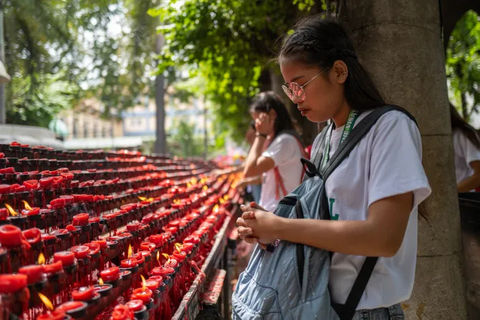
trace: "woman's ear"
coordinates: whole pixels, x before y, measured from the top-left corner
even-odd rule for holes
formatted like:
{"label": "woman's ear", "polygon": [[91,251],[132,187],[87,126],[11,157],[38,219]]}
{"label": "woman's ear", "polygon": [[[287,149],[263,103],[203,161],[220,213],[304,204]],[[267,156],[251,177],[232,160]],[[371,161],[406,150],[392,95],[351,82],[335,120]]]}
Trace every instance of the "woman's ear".
{"label": "woman's ear", "polygon": [[344,84],[348,76],[348,68],[345,62],[341,60],[336,60],[333,65],[333,69],[336,82],[340,84]]}

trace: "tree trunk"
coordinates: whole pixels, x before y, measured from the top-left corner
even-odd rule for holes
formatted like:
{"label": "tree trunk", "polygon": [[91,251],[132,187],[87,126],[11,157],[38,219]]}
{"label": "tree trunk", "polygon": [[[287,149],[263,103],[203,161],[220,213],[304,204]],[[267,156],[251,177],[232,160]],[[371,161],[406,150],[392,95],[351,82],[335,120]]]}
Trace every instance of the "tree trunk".
{"label": "tree trunk", "polygon": [[466,311],[464,287],[461,268],[461,253],[460,226],[457,195],[454,173],[452,141],[449,114],[443,47],[441,40],[439,5],[438,0],[406,0],[402,1],[384,0],[365,0],[363,1],[344,1],[340,11],[340,17],[345,23],[351,34],[361,62],[371,73],[374,81],[388,102],[394,103],[405,107],[416,117],[423,138],[423,158],[424,166],[433,190],[432,194],[420,207],[418,211],[429,219],[419,218],[419,242],[415,283],[412,297],[402,305],[406,313],[407,319],[466,319]]}
{"label": "tree trunk", "polygon": [[[158,74],[155,79],[155,91],[156,113],[156,138],[154,146],[154,152],[158,154],[165,154],[167,151],[166,141],[165,124],[165,103],[164,99],[165,91],[165,82],[163,74]],[[156,39],[156,48],[155,52],[158,54],[160,53],[163,45],[164,39],[162,34],[157,34]]]}

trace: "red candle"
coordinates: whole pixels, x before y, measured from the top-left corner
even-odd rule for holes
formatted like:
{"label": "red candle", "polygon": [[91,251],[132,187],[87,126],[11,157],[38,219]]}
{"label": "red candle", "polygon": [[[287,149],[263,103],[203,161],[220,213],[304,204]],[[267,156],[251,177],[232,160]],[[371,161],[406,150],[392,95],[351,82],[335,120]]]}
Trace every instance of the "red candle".
{"label": "red candle", "polygon": [[0,293],[13,293],[23,289],[27,286],[27,275],[21,274],[0,274]]}
{"label": "red candle", "polygon": [[131,300],[126,303],[127,306],[131,311],[135,312],[139,311],[143,309],[144,305],[142,300],[137,299],[135,300]]}
{"label": "red candle", "polygon": [[88,301],[95,297],[98,294],[94,288],[95,287],[89,286],[84,286],[72,291],[71,296],[72,294],[72,299],[76,301]]}
{"label": "red candle", "polygon": [[114,309],[111,316],[110,320],[134,320],[134,314],[132,310],[130,310],[128,306],[124,305],[116,305]]}
{"label": "red candle", "polygon": [[121,264],[120,262],[122,268],[132,268],[136,266],[137,266],[138,262],[137,259],[133,258],[131,258],[127,259],[121,260]]}
{"label": "red candle", "polygon": [[31,208],[31,210],[27,209],[24,209],[20,212],[24,215],[29,216],[38,215],[40,212],[40,208],[38,207],[35,207]]}
{"label": "red candle", "polygon": [[136,299],[142,300],[144,303],[148,303],[150,300],[153,294],[151,290],[147,288],[136,288],[138,289],[134,289],[132,295],[131,294],[131,299],[135,300]]}
{"label": "red candle", "polygon": [[22,244],[23,237],[21,229],[13,225],[3,225],[1,226],[0,227],[0,244],[2,244],[2,246],[10,247],[19,246]]}
{"label": "red candle", "polygon": [[142,250],[149,251],[153,251],[156,247],[155,243],[149,242],[142,242],[140,245],[140,249]]}
{"label": "red candle", "polygon": [[80,301],[69,301],[60,305],[57,309],[63,311],[67,313],[75,313],[86,309],[88,305],[87,304],[87,303]]}
{"label": "red candle", "polygon": [[149,237],[148,240],[153,243],[158,247],[162,246],[165,240],[163,236],[160,234],[154,234]]}
{"label": "red candle", "polygon": [[128,222],[127,227],[126,225],[128,231],[136,231],[140,229],[141,225],[138,221],[133,221],[129,223]]}
{"label": "red candle", "polygon": [[78,259],[82,259],[88,257],[90,249],[89,247],[84,245],[79,245],[81,246],[75,246],[70,248],[70,251],[74,253],[76,258]]}
{"label": "red candle", "polygon": [[169,267],[156,267],[152,269],[151,274],[154,275],[158,275],[163,276],[171,274],[175,272],[173,268]]}
{"label": "red candle", "polygon": [[0,208],[0,220],[6,220],[8,218],[9,214],[8,210],[5,208]]}
{"label": "red candle", "polygon": [[22,232],[23,235],[28,242],[28,243],[33,244],[37,243],[41,241],[41,233],[40,229],[36,228],[30,228],[32,229],[28,229]]}
{"label": "red candle", "polygon": [[48,274],[56,273],[62,271],[63,269],[62,261],[58,261],[51,264],[49,264],[43,265],[44,269],[44,272]]}
{"label": "red candle", "polygon": [[73,217],[73,223],[71,223],[75,226],[84,226],[88,225],[89,221],[89,214],[87,213],[81,213],[74,216]]}
{"label": "red candle", "polygon": [[47,313],[40,315],[35,319],[39,320],[63,320],[65,317],[65,312],[62,310],[56,310],[52,311],[48,311]]}
{"label": "red candle", "polygon": [[120,275],[119,268],[115,266],[104,270],[100,272],[101,278],[105,281],[115,281],[119,279]]}
{"label": "red candle", "polygon": [[149,279],[145,281],[145,285],[148,289],[153,290],[157,289],[159,286],[160,285],[159,282],[153,279],[149,278]]}
{"label": "red candle", "polygon": [[153,275],[149,277],[148,280],[152,280],[156,281],[159,285],[163,282],[163,277],[159,275]]}
{"label": "red candle", "polygon": [[176,268],[178,265],[178,261],[175,259],[170,258],[165,264],[165,268],[166,267]]}
{"label": "red candle", "polygon": [[75,256],[72,252],[66,251],[62,251],[54,253],[54,260],[55,262],[59,261],[61,262],[63,266],[69,266],[75,263]]}
{"label": "red candle", "polygon": [[133,257],[137,262],[137,264],[141,264],[145,262],[145,258],[143,254],[140,252],[138,252],[134,254]]}
{"label": "red candle", "polygon": [[103,239],[99,240],[95,240],[90,243],[95,243],[99,244],[100,248],[103,249],[107,247],[107,241]]}
{"label": "red candle", "polygon": [[27,276],[28,285],[29,284],[40,282],[43,278],[44,274],[44,266],[42,265],[31,265],[27,266],[24,266],[20,268],[19,268],[18,272]]}
{"label": "red candle", "polygon": [[92,256],[100,252],[101,247],[99,243],[93,242],[89,243],[87,243],[86,246],[88,246],[90,250],[89,253],[90,256]]}
{"label": "red candle", "polygon": [[108,284],[104,284],[102,285],[95,285],[94,287],[95,291],[103,296],[108,296],[112,288],[112,285]]}
{"label": "red candle", "polygon": [[[187,254],[182,248],[182,251],[179,252],[177,251],[173,253],[173,257],[176,259],[170,259],[172,260],[170,261],[175,260],[178,262],[183,262],[181,261],[185,260]],[[177,266],[173,266],[171,267],[175,267]]]}

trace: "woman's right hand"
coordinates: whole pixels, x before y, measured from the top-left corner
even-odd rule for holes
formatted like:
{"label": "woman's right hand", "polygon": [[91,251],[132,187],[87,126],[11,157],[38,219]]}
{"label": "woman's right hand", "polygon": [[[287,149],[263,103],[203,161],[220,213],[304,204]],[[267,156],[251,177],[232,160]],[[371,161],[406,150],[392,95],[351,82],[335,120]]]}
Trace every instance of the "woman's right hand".
{"label": "woman's right hand", "polygon": [[255,120],[255,126],[256,132],[261,134],[268,135],[274,130],[274,121],[275,119],[268,114],[266,113],[261,113]]}

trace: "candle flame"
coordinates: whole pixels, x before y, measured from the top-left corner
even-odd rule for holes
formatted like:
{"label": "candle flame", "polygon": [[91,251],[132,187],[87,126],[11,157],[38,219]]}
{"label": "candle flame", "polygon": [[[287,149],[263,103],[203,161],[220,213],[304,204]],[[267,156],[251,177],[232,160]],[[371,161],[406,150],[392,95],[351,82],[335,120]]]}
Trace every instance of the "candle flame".
{"label": "candle flame", "polygon": [[173,202],[175,204],[180,204],[181,200],[180,202],[180,199],[174,199]]}
{"label": "candle flame", "polygon": [[49,299],[49,298],[44,295],[43,294],[39,292],[38,295],[40,299],[49,310],[53,310],[54,308],[52,303]]}
{"label": "candle flame", "polygon": [[32,208],[26,200],[22,200],[22,201],[24,204],[25,209],[30,210],[32,210]]}
{"label": "candle flame", "polygon": [[142,287],[145,291],[146,288],[147,290],[146,281],[143,275],[140,275],[140,276],[142,280]]}
{"label": "candle flame", "polygon": [[219,208],[218,204],[214,206],[213,211],[213,212],[217,213],[215,212],[218,212]]}
{"label": "candle flame", "polygon": [[194,185],[198,183],[198,181],[194,176],[190,181],[190,183]]}
{"label": "candle flame", "polygon": [[5,203],[5,206],[9,212],[11,216],[16,216],[19,214],[7,203]]}
{"label": "candle flame", "polygon": [[38,264],[41,265],[45,264],[45,255],[44,257],[43,253],[40,253],[37,260]]}
{"label": "candle flame", "polygon": [[183,244],[179,243],[175,243],[175,245],[174,245],[176,250],[179,252],[181,252],[182,247],[183,249]]}
{"label": "candle flame", "polygon": [[130,243],[128,249],[128,253],[127,257],[130,258],[131,258],[133,254],[133,250],[131,245]]}
{"label": "candle flame", "polygon": [[157,261],[160,265],[160,253],[161,252],[157,251],[156,258]]}
{"label": "candle flame", "polygon": [[102,278],[98,278],[100,279],[98,281],[99,285],[104,285],[104,282]]}
{"label": "candle flame", "polygon": [[153,202],[154,200],[154,198],[153,197],[149,198],[141,196],[138,196],[138,199],[142,201]]}
{"label": "candle flame", "polygon": [[227,194],[225,195],[224,195],[223,199],[226,201],[230,200],[229,199],[229,195]]}
{"label": "candle flame", "polygon": [[162,257],[163,255],[167,260],[168,263],[170,259],[170,256],[166,253],[162,253]]}
{"label": "candle flame", "polygon": [[203,191],[207,191],[208,190],[208,186],[206,185],[204,185],[202,189]]}

